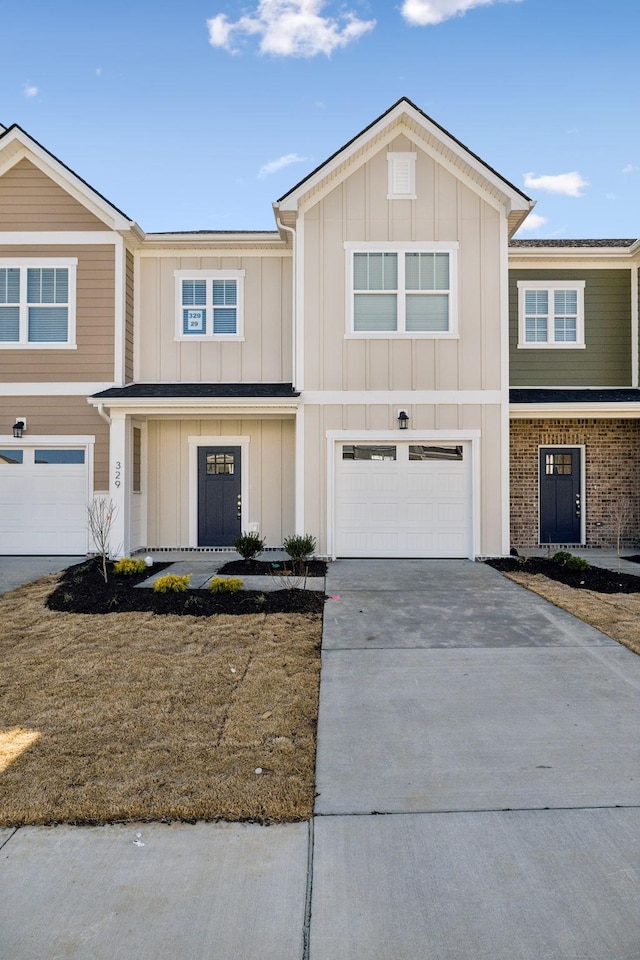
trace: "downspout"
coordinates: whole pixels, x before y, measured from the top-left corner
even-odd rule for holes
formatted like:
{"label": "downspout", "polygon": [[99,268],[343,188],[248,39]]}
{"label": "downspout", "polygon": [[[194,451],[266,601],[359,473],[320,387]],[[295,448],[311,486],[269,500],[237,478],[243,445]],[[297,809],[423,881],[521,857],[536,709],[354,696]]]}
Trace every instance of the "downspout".
{"label": "downspout", "polygon": [[111,425],[112,421],[110,417],[105,413],[104,408],[104,403],[99,403],[96,407],[98,413],[101,418],[109,425]]}

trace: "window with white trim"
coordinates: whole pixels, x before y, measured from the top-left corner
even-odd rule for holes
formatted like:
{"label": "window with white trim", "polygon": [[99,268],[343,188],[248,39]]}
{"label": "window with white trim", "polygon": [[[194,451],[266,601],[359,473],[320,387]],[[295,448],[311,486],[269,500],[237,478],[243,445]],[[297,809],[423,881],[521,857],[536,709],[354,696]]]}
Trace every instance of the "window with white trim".
{"label": "window with white trim", "polygon": [[13,348],[75,348],[76,260],[55,258],[44,260],[26,260],[0,259],[0,349]]}
{"label": "window with white trim", "polygon": [[206,270],[175,271],[176,283],[176,311],[177,315],[176,338],[183,340],[206,340],[241,339],[243,334],[243,305],[244,271]]}
{"label": "window with white trim", "polygon": [[370,243],[366,244],[347,244],[348,302],[347,314],[349,321],[348,335],[373,337],[452,337],[457,335],[456,258],[458,244],[413,244],[403,245]]}
{"label": "window with white trim", "polygon": [[560,348],[565,349],[585,347],[584,330],[584,297],[585,281],[570,280],[572,281],[518,281],[519,340],[518,348]]}

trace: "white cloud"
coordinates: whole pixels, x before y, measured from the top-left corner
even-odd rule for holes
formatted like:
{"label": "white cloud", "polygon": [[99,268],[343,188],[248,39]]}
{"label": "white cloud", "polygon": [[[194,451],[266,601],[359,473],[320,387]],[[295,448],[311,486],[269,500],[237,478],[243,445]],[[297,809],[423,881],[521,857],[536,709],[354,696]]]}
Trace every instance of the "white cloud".
{"label": "white cloud", "polygon": [[267,163],[261,167],[258,173],[258,178],[263,178],[282,169],[283,168],[291,164],[305,161],[307,158],[294,153],[288,154]]}
{"label": "white cloud", "polygon": [[535,231],[547,223],[547,218],[535,213],[530,213],[525,221],[518,230],[520,231]]}
{"label": "white cloud", "polygon": [[101,77],[102,75],[103,69],[102,67],[98,67],[95,72],[97,77]]}
{"label": "white cloud", "polygon": [[33,98],[37,96],[39,92],[39,88],[37,86],[26,83],[23,88],[23,93],[26,98]]}
{"label": "white cloud", "polygon": [[640,166],[630,163],[629,163],[620,171],[624,174],[628,174],[635,173],[640,171]]}
{"label": "white cloud", "polygon": [[232,53],[239,52],[234,42],[235,38],[243,35],[260,37],[259,52],[284,57],[312,57],[322,53],[328,56],[336,49],[346,46],[374,28],[376,20],[365,21],[358,19],[353,12],[347,12],[337,17],[325,17],[320,14],[326,4],[326,0],[259,0],[258,6],[253,13],[244,16],[232,23],[224,13],[207,20],[210,44],[215,47],[221,47]]}
{"label": "white cloud", "polygon": [[533,172],[524,174],[524,183],[526,188],[577,197],[583,196],[582,191],[589,185],[587,180],[584,179],[580,173],[575,171],[564,174],[536,176]]}
{"label": "white cloud", "polygon": [[493,5],[497,2],[520,2],[520,0],[404,0],[401,10],[402,15],[406,21],[412,25],[421,26],[435,25],[456,16],[462,16],[470,10],[477,7]]}

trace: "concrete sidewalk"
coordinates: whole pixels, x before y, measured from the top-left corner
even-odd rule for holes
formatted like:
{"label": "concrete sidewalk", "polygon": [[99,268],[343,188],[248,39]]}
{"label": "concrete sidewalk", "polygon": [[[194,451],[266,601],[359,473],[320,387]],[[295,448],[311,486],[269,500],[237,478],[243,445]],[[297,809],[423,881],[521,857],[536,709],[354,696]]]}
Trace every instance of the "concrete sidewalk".
{"label": "concrete sidewalk", "polygon": [[324,632],[317,768],[318,799],[313,823],[266,827],[249,824],[145,824],[0,830],[0,958],[19,960],[323,960],[639,960],[640,951],[637,886],[640,857],[640,754],[635,733],[640,719],[640,658],[483,565],[459,561],[340,561],[330,566]]}

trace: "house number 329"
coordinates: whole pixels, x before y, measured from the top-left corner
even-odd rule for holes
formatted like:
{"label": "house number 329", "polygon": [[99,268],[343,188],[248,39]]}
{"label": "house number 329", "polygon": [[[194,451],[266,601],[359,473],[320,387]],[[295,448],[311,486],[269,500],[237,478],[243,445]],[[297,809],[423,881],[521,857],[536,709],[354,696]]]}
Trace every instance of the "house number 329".
{"label": "house number 329", "polygon": [[115,462],[115,467],[114,484],[116,488],[119,488],[121,484],[121,464],[120,460]]}

